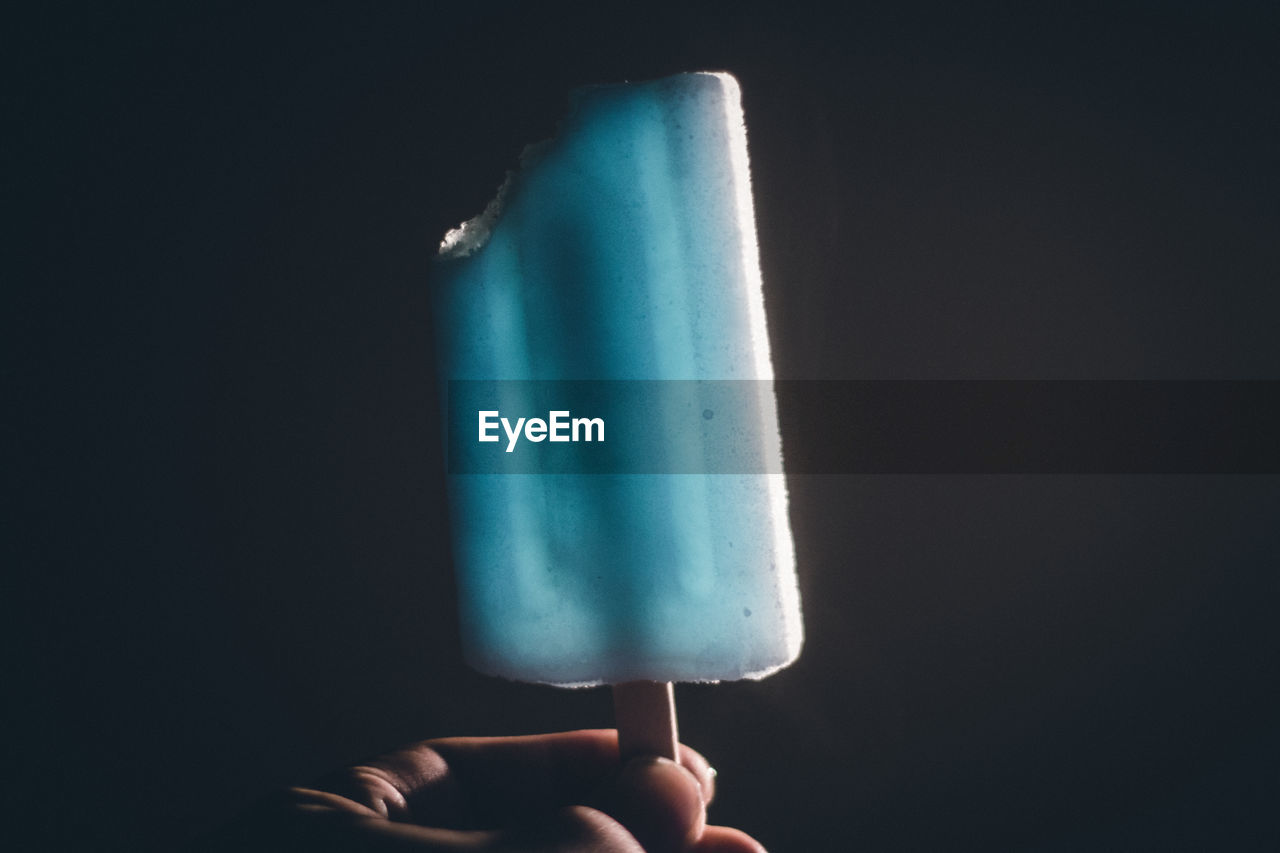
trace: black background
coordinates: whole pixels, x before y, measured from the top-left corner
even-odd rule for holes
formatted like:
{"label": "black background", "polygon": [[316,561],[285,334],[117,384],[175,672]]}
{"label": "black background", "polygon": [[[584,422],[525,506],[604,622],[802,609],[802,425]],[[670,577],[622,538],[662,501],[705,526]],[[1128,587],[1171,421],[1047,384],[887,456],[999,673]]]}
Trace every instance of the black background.
{"label": "black background", "polygon": [[[608,695],[501,683],[461,665],[446,537],[427,284],[431,255],[443,231],[481,210],[524,144],[552,134],[571,86],[721,68],[739,76],[745,97],[775,369],[796,379],[1280,379],[1280,124],[1276,28],[1263,5],[1149,3],[1053,11],[940,5],[818,13],[798,4],[364,4],[48,5],[5,21],[6,257],[19,262],[6,287],[9,518],[4,600],[23,630],[10,655],[13,834],[39,829],[49,849],[167,849],[266,791],[414,738],[610,725]],[[1280,483],[1268,476],[882,476],[797,476],[789,483],[808,638],[800,663],[765,682],[678,688],[684,736],[721,770],[713,820],[745,828],[773,850],[1270,850],[1277,842],[1276,558],[1280,551]],[[783,441],[803,450],[808,432],[792,421]]]}

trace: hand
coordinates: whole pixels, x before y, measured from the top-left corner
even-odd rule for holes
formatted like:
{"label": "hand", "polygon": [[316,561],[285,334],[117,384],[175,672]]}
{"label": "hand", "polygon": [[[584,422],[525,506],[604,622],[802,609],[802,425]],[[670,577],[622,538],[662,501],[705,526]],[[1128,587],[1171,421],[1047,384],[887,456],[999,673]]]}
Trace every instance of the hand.
{"label": "hand", "polygon": [[706,825],[706,806],[714,795],[714,773],[701,755],[681,745],[679,763],[657,758],[637,758],[619,768],[616,731],[592,730],[522,737],[437,739],[418,743],[333,775],[315,789],[293,789],[211,840],[207,850],[393,851],[502,851],[580,853],[764,853],[758,843],[738,830]]}

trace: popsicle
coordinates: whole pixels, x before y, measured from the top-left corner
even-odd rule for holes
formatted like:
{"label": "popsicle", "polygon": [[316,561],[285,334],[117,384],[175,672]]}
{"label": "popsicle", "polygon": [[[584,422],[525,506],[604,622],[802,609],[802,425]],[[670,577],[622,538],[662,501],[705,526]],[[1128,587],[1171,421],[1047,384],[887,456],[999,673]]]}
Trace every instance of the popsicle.
{"label": "popsicle", "polygon": [[778,431],[743,119],[737,81],[727,73],[689,73],[645,83],[589,87],[575,91],[557,137],[529,148],[485,212],[445,235],[436,265],[433,291],[441,384],[459,380],[503,380],[492,410],[532,415],[536,402],[520,380],[741,380],[755,418],[742,447],[758,463],[749,473],[703,473],[685,466],[680,473],[450,473],[449,489],[464,652],[471,666],[499,677],[564,686],[759,679],[792,662],[801,650],[802,627]]}

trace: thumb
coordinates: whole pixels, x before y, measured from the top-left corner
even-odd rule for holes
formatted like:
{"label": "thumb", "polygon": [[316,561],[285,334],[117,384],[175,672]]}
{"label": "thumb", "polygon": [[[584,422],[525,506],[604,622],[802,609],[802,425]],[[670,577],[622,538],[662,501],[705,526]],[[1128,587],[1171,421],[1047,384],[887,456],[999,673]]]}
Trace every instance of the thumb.
{"label": "thumb", "polygon": [[690,849],[701,836],[706,826],[706,806],[697,777],[676,762],[661,757],[639,757],[628,762],[620,772],[604,805],[604,810],[625,827],[640,843],[647,853],[676,853]]}

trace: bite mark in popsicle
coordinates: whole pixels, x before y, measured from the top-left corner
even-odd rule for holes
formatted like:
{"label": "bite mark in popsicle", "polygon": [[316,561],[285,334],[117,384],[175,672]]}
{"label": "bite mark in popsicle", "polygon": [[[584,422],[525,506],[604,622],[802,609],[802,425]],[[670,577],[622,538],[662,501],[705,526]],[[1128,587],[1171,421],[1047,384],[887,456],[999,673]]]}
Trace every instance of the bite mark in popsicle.
{"label": "bite mark in popsicle", "polygon": [[[738,83],[728,74],[698,73],[650,82],[578,89],[558,137],[529,149],[486,212],[445,236],[436,270],[435,309],[442,380],[770,380],[772,376]],[[562,686],[761,678],[792,662],[800,650],[802,631],[783,476],[778,473],[656,475],[612,472],[537,475],[494,473],[449,476],[465,655],[473,666],[489,674]],[[779,472],[781,450],[772,388],[758,381],[751,452],[764,460],[758,470]],[[506,381],[488,409],[517,412],[549,411],[522,383]],[[699,406],[696,422],[709,421]]]}

